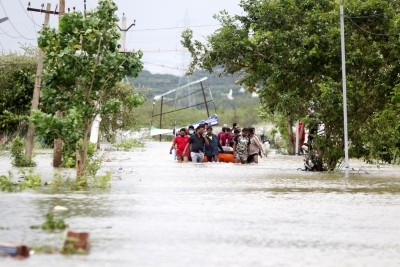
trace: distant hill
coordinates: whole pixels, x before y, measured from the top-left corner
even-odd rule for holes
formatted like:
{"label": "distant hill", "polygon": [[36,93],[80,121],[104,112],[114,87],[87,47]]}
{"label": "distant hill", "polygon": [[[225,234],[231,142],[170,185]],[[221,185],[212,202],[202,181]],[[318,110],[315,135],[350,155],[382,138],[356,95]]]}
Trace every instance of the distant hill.
{"label": "distant hill", "polygon": [[251,93],[244,93],[240,85],[236,84],[236,79],[232,76],[225,76],[219,77],[218,74],[206,72],[207,71],[196,71],[193,75],[181,77],[168,74],[154,74],[144,69],[137,78],[129,78],[129,80],[136,88],[140,88],[144,87],[149,89],[148,99],[152,99],[154,96],[159,95],[177,87],[202,78],[207,77],[208,79],[203,83],[206,88],[210,87],[215,101],[219,106],[224,105],[222,106],[231,105],[226,101],[228,100],[227,95],[232,88],[232,96],[235,97],[235,102],[240,105],[244,102],[254,103],[259,101],[256,99],[251,97]]}
{"label": "distant hill", "polygon": [[[194,72],[194,75],[181,77],[167,74],[154,74],[145,70],[140,73],[138,77],[134,78],[128,78],[129,82],[137,89],[144,88],[148,89],[147,100],[146,104],[134,111],[136,118],[138,127],[147,127],[150,123],[153,113],[152,104],[154,96],[162,94],[170,90],[205,77],[209,78],[203,84],[206,90],[207,100],[210,100],[208,89],[210,87],[214,102],[208,104],[210,115],[215,113],[219,116],[221,123],[226,123],[230,125],[234,122],[238,122],[241,125],[256,125],[259,121],[258,112],[259,102],[258,97],[252,97],[252,94],[244,91],[240,85],[236,84],[236,80],[234,76],[226,77],[219,77],[218,74],[201,71]],[[172,94],[164,99],[164,112],[170,112],[180,108],[182,110],[163,116],[163,124],[170,128],[174,121],[179,125],[188,125],[198,120],[206,118],[206,109],[204,104],[196,105],[199,103],[203,103],[204,99],[201,91],[192,95],[193,91],[197,92],[201,86],[197,85],[190,89],[186,88],[179,91],[178,95]],[[160,103],[157,101],[154,111],[156,115],[160,112]],[[158,125],[158,116],[154,120],[155,125]],[[196,107],[188,109],[184,109],[192,105]],[[183,97],[189,95],[189,97]],[[175,99],[181,99],[176,101]]]}

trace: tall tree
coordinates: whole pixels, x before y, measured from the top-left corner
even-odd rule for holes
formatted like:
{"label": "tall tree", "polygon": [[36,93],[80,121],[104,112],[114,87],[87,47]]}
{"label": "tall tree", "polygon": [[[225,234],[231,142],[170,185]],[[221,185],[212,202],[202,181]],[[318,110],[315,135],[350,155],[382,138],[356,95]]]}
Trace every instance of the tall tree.
{"label": "tall tree", "polygon": [[[118,8],[113,0],[100,0],[97,9],[84,14],[80,12],[74,12],[66,14],[60,19],[59,32],[54,29],[46,28],[41,32],[39,39],[39,46],[46,53],[45,64],[45,70],[43,80],[42,102],[47,114],[42,111],[33,114],[32,120],[40,132],[62,138],[66,142],[75,144],[77,177],[85,179],[86,171],[87,152],[92,122],[97,114],[107,114],[120,111],[122,103],[120,99],[110,97],[110,90],[114,90],[117,84],[127,75],[136,76],[142,70],[141,53],[120,53],[117,47],[120,36],[117,25],[118,19],[115,13]],[[53,114],[58,110],[64,114],[63,118],[59,118]]]}
{"label": "tall tree", "polygon": [[0,54],[0,136],[9,136],[21,131],[26,131],[26,120],[29,115],[30,105],[32,98],[32,94],[34,86],[34,82],[35,66],[37,62],[37,56],[28,49],[25,54],[21,55],[11,53],[9,54]]}
{"label": "tall tree", "polygon": [[[245,15],[232,16],[223,11],[216,17],[223,26],[209,37],[206,44],[193,40],[192,31],[186,30],[183,34],[183,45],[188,48],[192,55],[191,69],[200,68],[212,71],[213,67],[220,65],[225,69],[225,74],[243,73],[241,81],[248,89],[259,93],[263,110],[267,113],[278,113],[292,121],[300,119],[308,123],[309,128],[321,124],[325,124],[325,134],[316,138],[314,146],[319,152],[319,164],[321,168],[323,157],[330,170],[334,168],[337,162],[343,155],[343,118],[342,107],[339,8],[339,1],[326,0],[314,1],[286,0],[266,1],[242,0],[241,5]],[[381,110],[390,99],[391,93],[399,81],[398,75],[400,66],[397,54],[400,47],[396,10],[400,7],[400,2],[385,0],[346,0],[346,40],[348,75],[348,94],[349,136],[352,142],[352,155],[362,156],[366,153],[361,148],[369,144],[363,143],[364,137],[370,133],[367,126],[372,116]]]}

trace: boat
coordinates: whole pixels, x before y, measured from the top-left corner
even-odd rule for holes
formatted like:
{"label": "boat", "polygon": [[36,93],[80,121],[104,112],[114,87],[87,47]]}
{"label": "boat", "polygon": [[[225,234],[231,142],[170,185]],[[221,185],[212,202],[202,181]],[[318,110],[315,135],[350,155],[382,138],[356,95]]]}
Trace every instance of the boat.
{"label": "boat", "polygon": [[[218,155],[219,162],[229,163],[233,163],[235,162],[233,152],[231,151],[223,151],[225,152],[220,152]],[[206,155],[203,162],[208,162]]]}

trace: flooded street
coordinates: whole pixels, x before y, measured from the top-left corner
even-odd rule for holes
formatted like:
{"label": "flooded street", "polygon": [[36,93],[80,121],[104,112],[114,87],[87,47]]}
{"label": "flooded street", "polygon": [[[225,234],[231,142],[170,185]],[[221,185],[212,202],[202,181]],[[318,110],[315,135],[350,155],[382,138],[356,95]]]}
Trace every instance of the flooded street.
{"label": "flooded street", "polygon": [[[55,194],[45,191],[27,191],[20,193],[0,193],[0,241],[14,241],[26,243],[31,246],[50,245],[61,246],[62,234],[29,229],[31,225],[41,224],[45,214],[58,205],[69,208],[64,213],[66,222],[72,230],[90,232],[91,250],[89,256],[34,255],[23,262],[0,257],[0,267],[27,266],[114,266],[165,267],[290,266],[400,266],[400,169],[389,166],[369,166],[357,161],[352,164],[354,170],[347,179],[341,173],[333,174],[309,173],[297,171],[302,165],[302,157],[271,155],[256,166],[220,163],[214,164],[177,164],[168,153],[170,143],[147,143],[145,148],[130,152],[106,152],[103,171],[113,171],[115,175],[110,189],[104,192],[82,192]],[[46,179],[51,178],[51,155],[41,153],[37,158],[39,165],[36,170]],[[6,174],[11,165],[8,158],[0,156],[1,174]]]}

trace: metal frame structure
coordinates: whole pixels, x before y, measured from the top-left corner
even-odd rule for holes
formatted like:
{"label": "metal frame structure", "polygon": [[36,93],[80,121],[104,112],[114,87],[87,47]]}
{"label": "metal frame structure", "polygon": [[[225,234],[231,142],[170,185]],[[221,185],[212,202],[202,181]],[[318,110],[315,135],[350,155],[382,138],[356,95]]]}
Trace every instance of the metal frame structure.
{"label": "metal frame structure", "polygon": [[[160,117],[159,124],[159,128],[162,129],[163,115],[173,113],[191,108],[205,104],[208,118],[210,115],[208,103],[214,103],[214,108],[215,110],[215,105],[213,97],[211,93],[211,89],[209,89],[211,100],[207,100],[203,83],[208,78],[204,76],[204,78],[197,80],[176,88],[172,89],[165,93],[154,97],[152,110],[151,127],[153,126],[153,121],[155,117]],[[199,103],[182,108],[175,109],[171,111],[164,112],[164,105],[177,100],[177,99],[172,100],[167,102],[164,101],[164,97],[170,94],[196,84],[200,84],[201,89],[197,90],[179,98],[178,99],[184,98],[196,93],[201,92],[203,96],[204,102]],[[161,101],[160,108],[160,113],[154,115],[155,103],[160,100]],[[160,133],[160,142],[162,137]]]}

